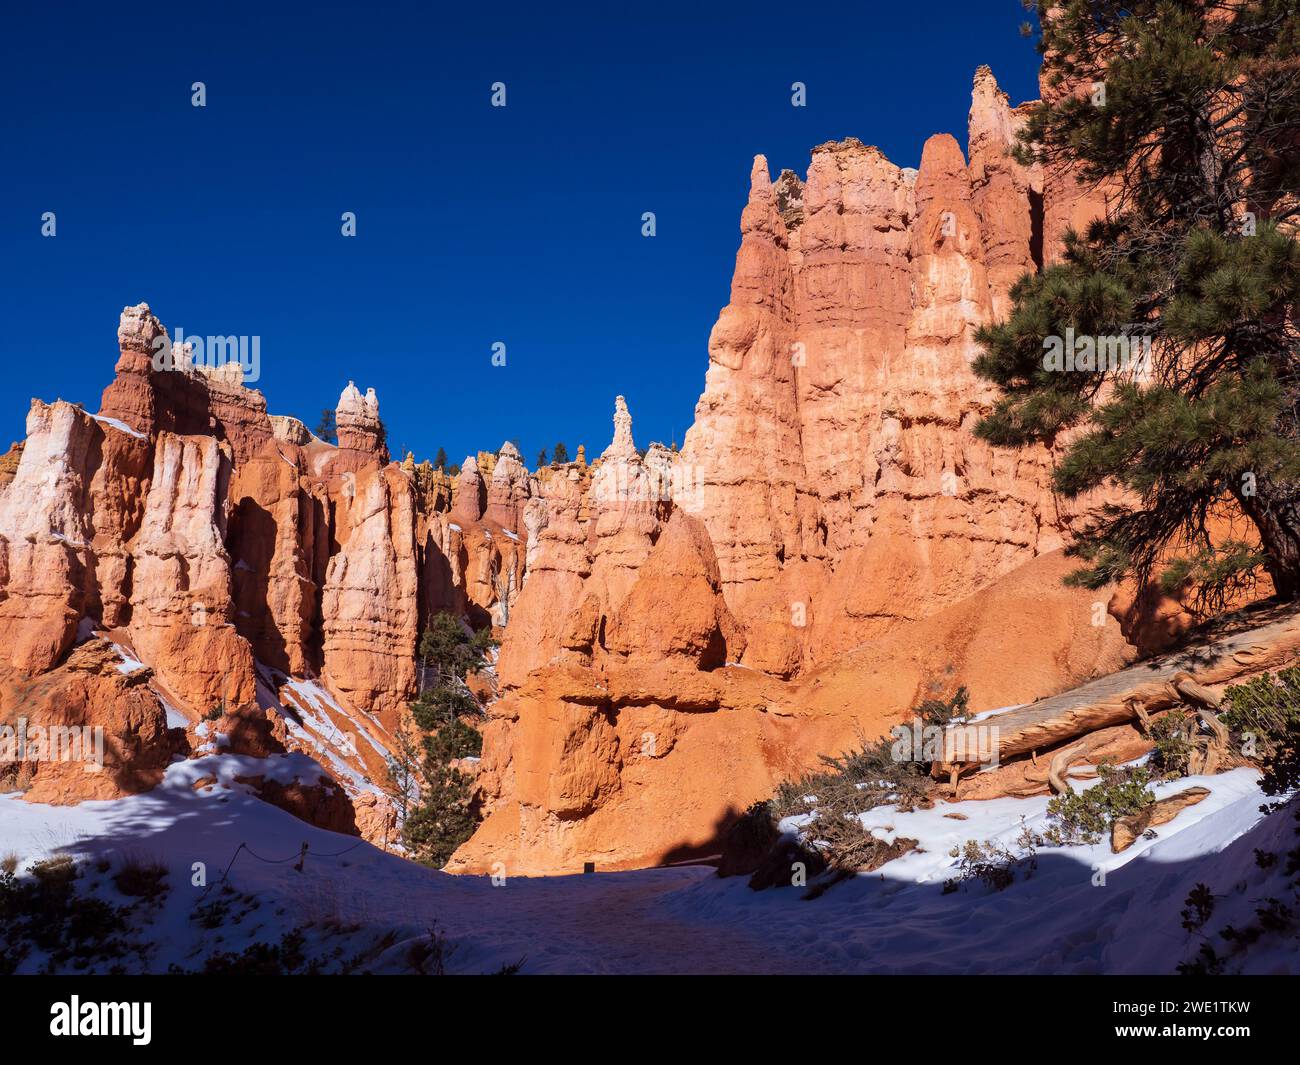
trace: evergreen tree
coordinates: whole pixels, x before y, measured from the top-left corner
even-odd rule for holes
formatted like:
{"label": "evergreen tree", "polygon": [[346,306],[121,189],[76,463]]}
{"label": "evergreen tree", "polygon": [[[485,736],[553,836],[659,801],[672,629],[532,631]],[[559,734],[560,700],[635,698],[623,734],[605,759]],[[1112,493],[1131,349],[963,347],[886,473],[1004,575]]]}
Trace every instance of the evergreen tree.
{"label": "evergreen tree", "polygon": [[314,435],[319,439],[330,444],[337,444],[337,432],[335,416],[335,411],[331,409],[326,409],[321,412],[321,416],[317,426],[314,431]]}
{"label": "evergreen tree", "polygon": [[421,638],[418,651],[423,686],[430,682],[437,684],[463,683],[468,673],[482,669],[485,663],[487,652],[495,645],[489,629],[472,632],[458,616],[446,611],[440,611],[431,618]]}
{"label": "evergreen tree", "polygon": [[[1216,603],[1264,566],[1283,598],[1300,596],[1300,380],[1293,309],[1300,296],[1300,249],[1293,237],[1300,184],[1300,18],[1294,0],[1054,0],[1037,4],[1048,99],[1032,107],[1016,156],[1075,171],[1085,182],[1106,183],[1108,210],[1082,234],[1067,233],[1063,260],[1016,283],[1009,319],[981,330],[976,372],[998,385],[1002,395],[976,431],[994,444],[1065,443],[1054,486],[1069,498],[1110,483],[1127,489],[1133,502],[1104,509],[1078,536],[1070,550],[1085,563],[1070,579],[1091,588],[1128,575],[1145,582],[1159,572],[1168,590],[1190,581],[1203,602]],[[1208,525],[1217,516],[1248,518],[1254,537],[1214,543]],[[1059,357],[1065,348],[1077,353],[1074,371]]]}
{"label": "evergreen tree", "polygon": [[440,470],[446,470],[448,460],[444,448],[439,447],[436,453],[433,463],[434,468]]}
{"label": "evergreen tree", "polygon": [[[412,719],[423,734],[422,755],[418,761],[418,788],[412,788],[411,742],[399,736],[398,750],[390,761],[389,779],[395,789],[400,789],[399,806],[403,841],[416,859],[441,868],[460,844],[470,837],[480,818],[473,781],[452,764],[459,759],[480,754],[482,745],[481,735],[463,719],[483,713],[464,681],[468,672],[484,668],[487,652],[493,645],[490,629],[472,633],[458,616],[444,611],[433,615],[419,643],[420,693],[410,705]],[[418,791],[418,801],[407,802],[412,791]]]}
{"label": "evergreen tree", "polygon": [[417,861],[439,868],[444,866],[456,849],[472,835],[480,819],[476,807],[472,780],[458,769],[444,762],[426,756],[422,768],[421,802],[410,813],[402,826],[402,839]]}
{"label": "evergreen tree", "polygon": [[537,457],[536,468],[539,470],[547,466],[549,461],[547,452],[545,448],[542,448]]}
{"label": "evergreen tree", "polygon": [[557,442],[553,449],[553,460],[555,464],[563,464],[570,461],[567,448],[563,442]]}
{"label": "evergreen tree", "polygon": [[388,790],[395,800],[398,824],[404,824],[407,819],[411,803],[418,794],[418,776],[421,764],[421,750],[404,729],[398,729],[391,754],[386,760]]}
{"label": "evergreen tree", "polygon": [[447,683],[438,683],[422,692],[410,705],[412,716],[417,726],[426,731],[436,729],[458,720],[463,716],[479,715],[480,711],[477,703],[468,691]]}

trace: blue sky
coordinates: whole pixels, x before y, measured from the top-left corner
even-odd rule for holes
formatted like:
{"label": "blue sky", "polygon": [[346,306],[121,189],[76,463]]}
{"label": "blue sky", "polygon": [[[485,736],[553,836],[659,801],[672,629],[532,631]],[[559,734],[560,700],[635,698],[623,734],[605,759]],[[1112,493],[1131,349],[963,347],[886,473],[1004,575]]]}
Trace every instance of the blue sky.
{"label": "blue sky", "polygon": [[[639,444],[683,438],[704,380],[708,331],[727,298],[753,154],[804,174],[812,145],[851,135],[881,147],[898,165],[916,165],[926,136],[947,130],[964,146],[971,77],[986,62],[1016,103],[1036,95],[1037,53],[1017,31],[1025,16],[1018,0],[859,3],[627,4],[596,6],[380,4],[27,4],[8,7],[0,66],[5,150],[0,173],[0,294],[8,382],[0,409],[0,447],[20,437],[30,397],[76,399],[95,409],[116,357],[115,325],[123,305],[147,301],[171,332],[260,336],[262,380],[271,410],[314,423],[350,378],[377,391],[392,445],[428,458],[442,445],[453,459],[518,438],[528,461],[558,439],[596,453],[609,442],[614,395],[627,395]],[[807,84],[807,107],[790,106],[792,82]],[[340,235],[342,212],[357,213],[357,237]],[[56,212],[57,237],[41,237],[41,214]],[[507,107],[489,106],[494,81],[506,83]],[[193,82],[206,83],[207,107],[190,106]],[[642,212],[656,213],[657,236],[641,237]],[[491,365],[492,344],[506,344],[506,366]]]}

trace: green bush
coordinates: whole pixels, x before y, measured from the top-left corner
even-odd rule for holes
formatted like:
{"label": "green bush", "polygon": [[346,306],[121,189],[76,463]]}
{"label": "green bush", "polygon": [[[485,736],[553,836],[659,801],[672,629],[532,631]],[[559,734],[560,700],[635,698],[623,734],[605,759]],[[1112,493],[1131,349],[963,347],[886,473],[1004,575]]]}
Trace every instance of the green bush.
{"label": "green bush", "polygon": [[924,762],[896,760],[893,755],[894,743],[893,738],[885,738],[836,757],[820,756],[825,769],[808,773],[796,780],[783,782],[778,788],[772,802],[777,819],[817,811],[817,818],[859,814],[877,806],[893,803],[905,811],[931,804],[935,785]]}
{"label": "green bush", "polygon": [[1191,754],[1195,748],[1192,739],[1195,727],[1194,719],[1182,710],[1174,709],[1154,720],[1151,725],[1150,735],[1155,744],[1150,761],[1160,771],[1163,778],[1169,779],[1185,776],[1189,773]]}
{"label": "green bush", "polygon": [[1042,838],[1048,843],[1056,846],[1097,843],[1118,819],[1137,812],[1154,801],[1154,794],[1148,789],[1153,775],[1146,767],[1116,768],[1104,763],[1098,769],[1100,781],[1081,793],[1070,791],[1052,798],[1048,805],[1049,826]]}
{"label": "green bush", "polygon": [[[819,759],[826,768],[783,783],[779,786],[772,802],[776,819],[810,812],[812,807],[831,816],[859,814],[880,805],[893,804],[903,811],[931,805],[936,785],[930,775],[929,763],[914,759],[901,759],[896,756],[896,739],[891,735],[875,741],[860,735],[858,749],[834,757],[823,755]],[[969,696],[966,688],[960,686],[949,699],[932,698],[921,703],[913,713],[925,727],[940,727],[963,721],[968,717]]]}
{"label": "green bush", "polygon": [[30,876],[18,878],[11,872],[0,872],[0,970],[0,974],[12,973],[34,950],[45,956],[47,971],[66,969],[105,971],[119,964],[126,955],[141,953],[145,948],[127,939],[129,909],[115,907],[75,889],[81,872],[70,856],[60,856],[33,864]]}
{"label": "green bush", "polygon": [[[284,934],[278,944],[256,943],[250,945],[240,952],[217,952],[207,958],[199,972],[204,975],[239,975],[250,976],[299,974],[310,975],[318,972],[318,966],[307,961],[304,950],[305,936],[301,930],[295,929]],[[174,967],[173,972],[181,971]]]}
{"label": "green bush", "polygon": [[955,692],[951,698],[947,700],[936,698],[927,699],[918,706],[916,714],[926,726],[945,726],[949,724],[965,722],[969,716],[969,691],[962,685]]}
{"label": "green bush", "polygon": [[1269,795],[1285,794],[1300,785],[1300,667],[1292,667],[1274,675],[1266,673],[1244,684],[1227,688],[1224,694],[1225,709],[1221,711],[1219,719],[1229,730],[1235,744],[1242,754],[1259,764],[1263,770],[1262,789]]}

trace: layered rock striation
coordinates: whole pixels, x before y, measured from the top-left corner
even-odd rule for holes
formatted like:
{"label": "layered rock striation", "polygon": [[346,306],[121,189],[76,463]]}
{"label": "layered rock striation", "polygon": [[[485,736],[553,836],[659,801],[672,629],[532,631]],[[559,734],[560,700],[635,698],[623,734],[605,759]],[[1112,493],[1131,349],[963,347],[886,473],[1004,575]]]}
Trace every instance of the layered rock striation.
{"label": "layered rock striation", "polygon": [[[389,834],[393,818],[377,807],[384,750],[415,687],[418,635],[435,610],[452,610],[504,637],[478,781],[487,821],[456,857],[460,870],[575,871],[585,862],[627,867],[709,852],[739,810],[815,760],[891,723],[938,686],[968,685],[979,702],[996,705],[1032,698],[1117,665],[1131,653],[1094,593],[1062,588],[1060,550],[1090,501],[1066,508],[1049,490],[1050,450],[991,450],[971,432],[993,395],[971,372],[977,327],[1007,312],[1013,280],[1051,260],[1063,229],[1099,206],[1071,177],[1023,167],[1007,154],[1023,117],[984,68],[974,78],[967,153],[947,134],[929,139],[917,169],[902,168],[854,138],[817,146],[803,178],[754,159],[729,302],[710,333],[704,389],[681,451],[635,441],[631,410],[616,398],[611,443],[600,456],[529,472],[513,444],[466,458],[456,479],[413,458],[391,462],[376,394],[348,382],[336,408],[337,445],[318,440],[299,420],[273,414],[236,364],[200,367],[143,303],[122,312],[116,374],[94,416],[70,404],[33,402],[25,439],[0,465],[0,715],[66,691],[75,715],[112,728],[119,767],[82,791],[100,797],[149,785],[180,737],[233,750],[312,749],[344,784],[355,811],[301,797],[298,806],[328,808],[330,823]],[[77,777],[35,766],[36,784],[62,799],[78,798]],[[330,737],[352,726],[369,741],[339,755]],[[109,650],[130,668],[109,669]]]}

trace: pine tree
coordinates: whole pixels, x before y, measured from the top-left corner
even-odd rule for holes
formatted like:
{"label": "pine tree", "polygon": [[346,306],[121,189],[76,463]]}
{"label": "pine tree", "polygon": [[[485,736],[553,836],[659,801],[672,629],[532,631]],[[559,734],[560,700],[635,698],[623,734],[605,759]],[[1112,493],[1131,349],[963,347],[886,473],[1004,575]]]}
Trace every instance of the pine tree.
{"label": "pine tree", "polygon": [[[1300,17],[1293,0],[1054,0],[1037,4],[1048,99],[1033,106],[1016,151],[1019,160],[1073,168],[1084,181],[1107,184],[1108,211],[1082,234],[1067,233],[1063,260],[1016,283],[1009,319],[980,330],[976,372],[999,386],[1002,395],[976,431],[995,445],[1051,442],[1072,429],[1054,476],[1056,489],[1069,498],[1107,484],[1127,489],[1131,504],[1106,507],[1080,532],[1070,550],[1085,563],[1070,579],[1091,588],[1128,576],[1144,583],[1159,573],[1167,590],[1189,582],[1203,602],[1218,603],[1263,567],[1284,599],[1300,597],[1300,369],[1293,312],[1300,295],[1300,247],[1293,238],[1300,201]],[[1252,540],[1213,541],[1209,523],[1220,516],[1246,518],[1255,531]],[[1080,356],[1072,373],[1060,356],[1066,347]]]}
{"label": "pine tree", "polygon": [[544,447],[538,454],[537,458],[536,467],[539,470],[547,466],[549,462],[547,451]]}
{"label": "pine tree", "polygon": [[411,714],[416,724],[423,730],[433,730],[457,721],[463,716],[473,716],[481,713],[477,703],[468,691],[447,683],[438,683],[422,692],[410,705]]}
{"label": "pine tree", "polygon": [[[410,705],[413,722],[424,733],[419,763],[418,800],[408,807],[403,799],[401,817],[403,842],[417,860],[440,868],[473,832],[480,819],[473,781],[451,763],[481,753],[482,736],[463,719],[483,712],[465,684],[466,673],[483,668],[488,650],[493,646],[490,629],[472,633],[456,615],[443,611],[433,615],[419,643],[420,693]],[[395,787],[406,785],[402,796],[410,795],[410,743],[399,741],[399,751],[390,762],[390,777]]]}
{"label": "pine tree", "polygon": [[553,460],[555,464],[563,464],[569,462],[569,456],[566,445],[562,442],[557,442],[553,449]]}
{"label": "pine tree", "polygon": [[388,790],[394,799],[398,823],[406,823],[411,803],[418,795],[418,776],[421,764],[420,748],[404,728],[398,728],[392,750],[386,761]]}
{"label": "pine tree", "polygon": [[433,463],[434,468],[440,470],[446,470],[448,459],[444,448],[439,447],[436,453]]}
{"label": "pine tree", "polygon": [[314,431],[314,435],[319,439],[330,444],[337,444],[337,433],[335,417],[335,411],[331,409],[326,409],[321,412],[321,416],[317,426]]}
{"label": "pine tree", "polygon": [[475,632],[469,629],[458,616],[446,611],[440,611],[432,616],[420,640],[418,651],[422,691],[429,683],[440,684],[463,683],[469,672],[481,670],[484,666],[487,652],[495,645],[489,628]]}
{"label": "pine tree", "polygon": [[402,839],[417,861],[439,868],[445,865],[456,849],[472,835],[480,820],[476,807],[472,780],[458,769],[446,763],[426,758],[422,768],[421,803],[410,812],[402,827]]}

